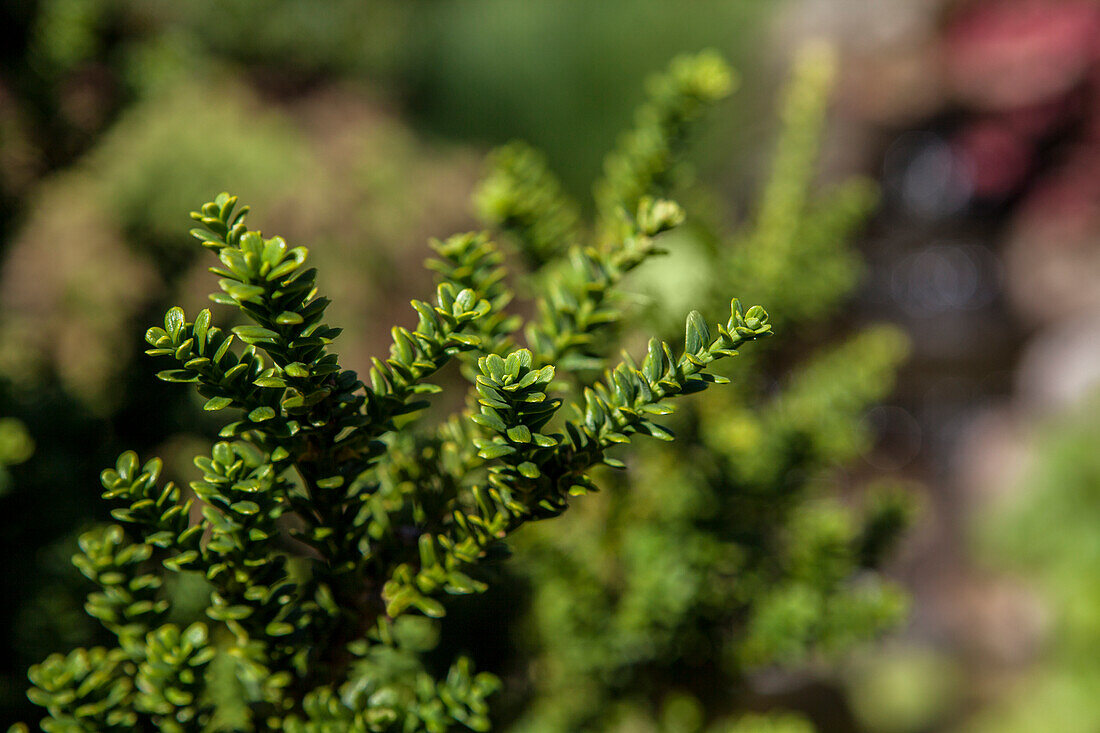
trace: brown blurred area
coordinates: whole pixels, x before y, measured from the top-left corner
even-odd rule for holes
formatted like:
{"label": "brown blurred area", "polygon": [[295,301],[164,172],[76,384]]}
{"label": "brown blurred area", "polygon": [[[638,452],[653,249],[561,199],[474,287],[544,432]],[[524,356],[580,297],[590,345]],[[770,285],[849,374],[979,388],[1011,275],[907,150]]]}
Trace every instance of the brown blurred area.
{"label": "brown blurred area", "polygon": [[[1059,643],[1066,611],[1059,596],[1044,595],[1044,580],[980,550],[990,516],[1034,489],[1027,478],[1053,459],[1042,453],[1044,434],[1058,429],[1059,420],[1085,411],[1100,382],[1100,11],[1100,4],[1087,0],[972,0],[949,2],[809,0],[787,7],[780,25],[784,37],[799,39],[823,33],[840,40],[846,58],[830,152],[835,166],[874,172],[884,187],[885,201],[862,247],[872,267],[859,304],[864,317],[892,316],[911,334],[915,352],[901,379],[896,402],[903,410],[882,417],[885,437],[918,447],[909,468],[926,482],[931,507],[897,567],[914,592],[913,616],[897,655],[913,655],[913,671],[927,661],[934,675],[960,675],[941,695],[941,714],[915,715],[911,728],[883,708],[870,713],[887,730],[1095,730],[1100,721],[1068,692],[1053,705],[1046,724],[1040,712],[1000,714],[1030,695],[1036,708],[1044,704],[1042,676],[1058,666],[1047,659]],[[1060,541],[1069,554],[1096,541],[1067,529]],[[1090,597],[1083,613],[1100,614],[1100,598]],[[934,649],[943,666],[913,650]],[[865,696],[878,689],[864,670]],[[1096,511],[1082,503],[1079,511],[1092,517]],[[898,686],[920,687],[903,676]],[[1083,559],[1074,572],[1089,572]]]}

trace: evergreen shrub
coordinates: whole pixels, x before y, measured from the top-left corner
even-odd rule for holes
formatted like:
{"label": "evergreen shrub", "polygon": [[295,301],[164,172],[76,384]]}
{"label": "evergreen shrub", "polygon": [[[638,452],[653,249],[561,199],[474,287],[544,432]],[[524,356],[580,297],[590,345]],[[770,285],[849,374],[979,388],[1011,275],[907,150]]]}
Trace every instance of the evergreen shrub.
{"label": "evergreen shrub", "polygon": [[[164,361],[163,381],[194,385],[207,410],[231,415],[210,451],[194,459],[202,477],[187,488],[162,480],[162,462],[125,453],[100,477],[115,523],[84,533],[74,563],[95,586],[85,607],[117,639],[115,645],[55,654],[30,670],[30,700],[46,709],[45,731],[168,730],[405,731],[490,728],[489,699],[501,682],[461,655],[439,668],[433,654],[450,596],[484,592],[514,532],[530,522],[559,516],[580,496],[608,489],[575,524],[518,535],[519,570],[533,582],[530,624],[538,644],[531,661],[541,676],[518,723],[536,729],[805,730],[799,718],[742,716],[722,693],[756,666],[797,663],[815,648],[840,649],[887,626],[904,608],[898,593],[872,571],[905,515],[905,503],[888,491],[859,509],[825,497],[834,467],[866,447],[862,410],[885,394],[904,347],[898,333],[877,327],[811,358],[779,390],[766,388],[768,359],[759,355],[746,370],[719,372],[726,362],[773,330],[767,311],[729,300],[729,318],[715,324],[692,310],[680,335],[640,341],[633,336],[622,281],[674,239],[685,212],[668,197],[683,179],[676,162],[691,121],[732,89],[733,77],[719,57],[708,53],[678,59],[652,82],[634,127],[609,156],[596,191],[597,223],[587,227],[538,152],[516,144],[499,151],[477,203],[519,256],[522,275],[508,274],[507,252],[483,232],[432,242],[438,286],[431,301],[413,301],[414,327],[394,326],[390,351],[363,377],[341,367],[332,345],[341,330],[329,325],[307,249],[251,230],[235,197],[223,193],[194,212],[192,235],[217,257],[214,302],[246,324],[219,327],[208,309],[191,316],[175,307],[145,335],[149,356]],[[845,240],[872,200],[865,184],[843,185],[820,202],[807,199],[827,85],[828,56],[806,62],[789,101],[781,152],[755,228],[721,256],[698,295],[708,308],[732,287],[767,294],[790,308],[790,327],[820,324],[855,283],[857,263]],[[674,452],[625,450],[638,435],[670,441],[673,403],[703,390],[677,425],[686,438]],[[207,619],[190,618],[178,601],[200,593]],[[477,635],[508,633],[487,621]],[[611,476],[631,463],[629,480]],[[441,417],[445,405],[466,405]]]}

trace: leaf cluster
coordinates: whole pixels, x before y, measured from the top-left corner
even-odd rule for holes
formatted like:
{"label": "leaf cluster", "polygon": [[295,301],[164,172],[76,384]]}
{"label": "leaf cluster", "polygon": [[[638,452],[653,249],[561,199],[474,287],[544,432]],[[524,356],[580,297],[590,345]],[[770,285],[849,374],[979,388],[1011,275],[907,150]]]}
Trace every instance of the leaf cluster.
{"label": "leaf cluster", "polygon": [[[194,459],[202,477],[184,488],[162,479],[162,462],[126,453],[100,477],[116,523],[87,533],[74,562],[96,586],[87,608],[118,639],[118,645],[53,656],[31,670],[32,700],[46,708],[45,730],[214,730],[226,727],[215,682],[229,668],[245,728],[302,731],[442,731],[456,725],[483,731],[490,725],[486,700],[499,683],[460,656],[439,676],[425,665],[424,646],[408,640],[411,619],[444,615],[447,595],[484,590],[478,571],[520,526],[565,512],[574,496],[596,490],[595,466],[624,466],[611,452],[638,434],[671,440],[671,431],[657,420],[673,411],[670,401],[727,381],[713,367],[772,331],[765,309],[732,303],[729,319],[711,328],[697,311],[688,316],[682,349],[655,338],[639,363],[627,356],[611,367],[601,346],[622,314],[615,290],[624,275],[659,250],[656,239],[684,219],[677,204],[651,196],[685,123],[729,86],[724,67],[713,55],[677,60],[653,87],[653,102],[639,117],[653,134],[629,137],[602,200],[615,209],[592,244],[574,243],[547,268],[564,274],[531,294],[539,313],[529,324],[504,310],[513,296],[500,252],[487,236],[472,233],[433,243],[440,282],[432,302],[414,301],[415,327],[394,326],[389,356],[375,359],[365,379],[342,367],[331,345],[341,330],[328,324],[307,249],[250,229],[235,197],[223,193],[194,212],[192,235],[217,258],[215,304],[241,314],[249,323],[223,330],[208,309],[190,318],[178,307],[145,333],[149,356],[171,364],[157,375],[164,381],[193,385],[208,411],[230,414],[210,452]],[[469,409],[436,426],[419,420],[440,386],[428,381],[456,357],[467,363]],[[205,621],[178,628],[163,582],[172,575],[200,576],[209,593]],[[566,236],[561,222],[539,227],[539,238]],[[568,372],[584,389],[577,395],[556,381]],[[566,207],[536,205],[567,223]],[[526,333],[526,348],[511,347],[517,332]]]}
{"label": "leaf cluster", "polygon": [[[908,352],[905,337],[890,325],[858,329],[832,316],[859,279],[861,262],[849,239],[874,202],[874,191],[863,180],[846,181],[818,192],[814,181],[835,58],[827,47],[810,47],[798,59],[788,91],[783,95],[773,168],[753,217],[736,232],[709,231],[696,224],[663,242],[677,254],[649,284],[656,303],[639,318],[648,327],[659,322],[664,305],[691,297],[712,304],[731,286],[764,302],[785,304],[775,314],[784,331],[808,333],[825,346],[776,359],[763,348],[754,349],[715,376],[733,377],[739,388],[714,391],[663,424],[689,438],[627,457],[630,471],[602,481],[603,495],[578,507],[569,525],[538,525],[515,541],[516,568],[533,592],[530,609],[522,619],[517,675],[528,674],[530,696],[516,713],[515,730],[549,732],[594,729],[694,730],[768,730],[766,719],[741,718],[740,695],[759,695],[753,684],[758,670],[781,669],[820,675],[838,655],[892,627],[906,612],[905,594],[878,571],[913,510],[912,496],[893,479],[866,481],[844,468],[874,450],[865,412],[891,393],[895,371]],[[699,259],[689,281],[666,275],[694,251]],[[696,717],[665,727],[669,710],[690,704],[698,709]],[[689,321],[685,342],[691,351],[700,341]],[[632,314],[619,311],[617,323],[628,325]],[[629,135],[619,155],[635,149]]]}

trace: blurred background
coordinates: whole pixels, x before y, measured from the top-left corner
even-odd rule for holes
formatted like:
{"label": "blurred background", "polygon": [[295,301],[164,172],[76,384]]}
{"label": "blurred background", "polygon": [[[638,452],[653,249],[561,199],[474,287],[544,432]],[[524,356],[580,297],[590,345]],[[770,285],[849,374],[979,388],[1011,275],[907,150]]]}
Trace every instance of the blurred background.
{"label": "blurred background", "polygon": [[337,349],[354,369],[385,348],[391,323],[407,320],[407,300],[427,293],[426,239],[478,227],[469,202],[490,147],[519,137],[544,150],[569,192],[586,202],[601,160],[643,96],[643,79],[681,52],[715,47],[739,71],[742,88],[705,121],[692,153],[694,175],[735,223],[749,212],[765,177],[775,135],[775,103],[797,47],[824,36],[840,48],[839,74],[823,145],[822,182],[864,174],[881,186],[881,202],[857,243],[866,264],[855,298],[832,319],[897,323],[913,343],[892,395],[865,416],[876,444],[852,471],[888,473],[919,484],[923,508],[889,569],[912,596],[909,620],[881,641],[848,654],[830,683],[846,713],[817,721],[823,731],[1100,731],[1100,300],[1100,3],[1091,0],[735,0],[567,2],[563,0],[334,0],[322,6],[305,0],[5,0],[0,3],[0,556],[0,719],[34,718],[24,695],[27,665],[97,636],[81,608],[82,587],[68,562],[78,531],[105,515],[97,475],[124,448],[163,455],[186,481],[187,457],[211,430],[187,394],[155,380],[139,337],[171,304],[201,308],[211,284],[186,233],[186,212],[221,190],[232,190],[255,209],[254,225],[311,247],[343,335]]}

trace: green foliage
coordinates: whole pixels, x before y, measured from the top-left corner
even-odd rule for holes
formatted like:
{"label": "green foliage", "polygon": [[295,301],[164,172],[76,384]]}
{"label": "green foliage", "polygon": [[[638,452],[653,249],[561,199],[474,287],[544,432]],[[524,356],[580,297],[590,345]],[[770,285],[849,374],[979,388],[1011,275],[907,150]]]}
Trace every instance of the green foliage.
{"label": "green foliage", "polygon": [[[599,299],[599,337],[568,345],[548,339],[547,352],[564,358],[600,359],[617,333],[631,334],[631,321],[660,322],[659,310],[688,297],[714,300],[729,285],[788,308],[776,317],[791,330],[829,333],[835,341],[794,365],[776,366],[760,348],[725,372],[743,386],[697,401],[666,426],[691,439],[630,457],[631,473],[605,482],[605,493],[580,506],[568,522],[539,525],[516,539],[514,569],[525,577],[533,595],[518,638],[520,671],[531,681],[515,727],[522,731],[664,730],[662,698],[669,694],[699,708],[698,721],[667,730],[770,730],[771,720],[738,717],[738,695],[751,691],[757,669],[815,667],[895,624],[907,607],[901,590],[875,572],[913,509],[910,496],[888,481],[868,488],[859,501],[838,501],[833,487],[847,480],[840,468],[872,449],[863,413],[888,393],[908,346],[899,331],[886,325],[834,336],[829,316],[857,282],[860,262],[848,239],[875,199],[867,183],[855,180],[815,195],[812,185],[833,67],[829,49],[811,47],[800,57],[785,99],[774,167],[754,223],[724,240],[713,232],[676,230],[661,242],[675,254],[657,276],[639,280],[654,295],[655,307],[627,312],[623,300]],[[729,78],[705,55],[694,64],[682,62],[654,83],[636,128],[608,158],[605,180],[595,189],[604,209],[666,191],[688,177],[669,165],[699,102],[728,90]],[[620,253],[626,266],[593,266],[600,254],[554,276],[560,304],[542,332],[584,333],[587,322],[568,307],[584,291],[596,299],[654,251],[644,236],[652,221],[678,221],[682,212],[650,208],[644,217],[606,216],[592,228],[615,242],[604,262]],[[681,255],[694,251],[699,258],[689,280],[672,276]],[[702,343],[689,318],[688,350]],[[541,191],[555,191],[540,169]],[[808,722],[775,722],[800,731]],[[769,389],[761,376],[770,372],[776,386]]]}
{"label": "green foliage", "polygon": [[[686,50],[713,47],[745,69],[768,52],[768,22],[776,6],[749,0],[699,0],[689,3],[667,3],[650,0],[605,0],[595,3],[564,3],[559,0],[474,0],[435,0],[417,4],[413,52],[409,55],[409,74],[416,81],[422,114],[436,129],[474,139],[504,142],[518,137],[547,152],[566,191],[580,198],[600,173],[600,156],[613,145],[642,96],[640,81]],[[717,110],[703,150],[724,166],[732,153],[758,141],[745,139],[754,126],[754,104],[743,102]],[[472,93],[480,103],[469,104]]]}
{"label": "green foliage", "polygon": [[671,176],[677,169],[673,164],[678,147],[686,134],[689,123],[696,119],[708,106],[728,95],[734,86],[731,72],[723,60],[715,53],[705,53],[695,57],[680,57],[674,60],[666,73],[652,77],[648,85],[649,99],[637,110],[634,127],[620,139],[618,146],[604,160],[604,177],[595,184],[594,195],[604,224],[615,224],[619,210],[633,211],[642,197],[665,194],[672,184]]}
{"label": "green foliage", "polygon": [[766,292],[782,299],[785,322],[798,323],[821,321],[837,303],[854,289],[862,270],[858,252],[846,245],[856,227],[862,224],[877,198],[874,185],[858,178],[837,184],[814,199],[811,195],[822,130],[836,64],[835,53],[829,46],[813,45],[802,50],[793,81],[784,98],[781,113],[782,125],[770,176],[762,194],[754,226],[746,232],[747,243],[732,250],[726,266],[739,283],[753,283],[757,292]]}
{"label": "green foliage", "polygon": [[578,237],[579,214],[577,205],[563,192],[560,184],[548,169],[546,156],[522,142],[516,141],[497,149],[490,159],[489,173],[481,185],[475,203],[482,219],[492,223],[518,240],[519,249],[533,269],[537,269],[569,247]]}
{"label": "green foliage", "polygon": [[792,715],[780,715],[772,716],[750,715],[738,720],[728,727],[720,727],[715,730],[724,733],[812,733],[813,729],[811,725],[803,719]]}
{"label": "green foliage", "polygon": [[[82,164],[53,177],[40,186],[37,205],[29,207],[26,222],[10,244],[6,280],[5,316],[0,334],[6,373],[26,384],[44,380],[41,372],[54,371],[69,394],[99,410],[116,406],[118,379],[130,365],[136,316],[159,300],[163,289],[177,290],[194,255],[180,244],[177,227],[169,225],[181,209],[206,196],[227,174],[253,197],[265,200],[281,192],[280,174],[288,167],[309,166],[309,153],[287,119],[261,107],[240,86],[191,84],[174,87],[172,95],[150,99],[133,106],[82,160]],[[212,93],[222,101],[215,106],[208,102]]]}
{"label": "green foliage", "polygon": [[11,488],[11,478],[6,467],[18,465],[28,460],[34,452],[34,441],[24,424],[15,418],[6,417],[0,419],[0,496]]}
{"label": "green foliage", "polygon": [[[477,169],[472,158],[419,142],[404,125],[379,113],[373,106],[324,94],[309,110],[267,103],[242,84],[210,80],[182,83],[130,106],[77,164],[42,181],[7,248],[0,322],[0,369],[21,387],[47,385],[54,377],[68,393],[98,414],[112,415],[138,399],[126,382],[139,356],[133,330],[145,326],[146,314],[176,302],[193,302],[203,296],[201,250],[187,245],[171,221],[229,179],[289,238],[308,236],[330,292],[340,293],[333,312],[343,323],[365,318],[382,307],[395,279],[404,280],[401,249],[434,226],[449,226],[466,218],[449,188],[469,185]],[[342,357],[354,368],[368,367],[374,332],[354,328],[342,338]],[[332,104],[339,105],[339,119],[316,124],[306,116]]]}
{"label": "green foliage", "polygon": [[1013,733],[1049,727],[1072,732],[1093,730],[1100,722],[1100,668],[1092,651],[1100,640],[1100,584],[1090,570],[1100,556],[1100,544],[1094,527],[1100,515],[1100,464],[1096,449],[1100,428],[1095,411],[1100,398],[1095,394],[1065,414],[1039,422],[1030,436],[1028,468],[1019,475],[1019,484],[1006,493],[977,524],[981,550],[993,567],[1022,576],[1046,609],[1045,633],[1032,664],[1023,667],[1005,687],[1006,693],[978,712],[962,729],[975,732],[1008,731]]}
{"label": "green foliage", "polygon": [[[248,324],[222,329],[207,309],[190,318],[177,306],[145,334],[149,355],[171,366],[157,374],[165,382],[193,384],[209,412],[231,411],[210,453],[194,459],[202,476],[186,490],[161,479],[162,463],[125,453],[100,477],[116,524],[84,534],[75,563],[99,588],[89,596],[87,610],[117,637],[118,646],[55,655],[31,669],[32,700],[48,709],[47,730],[284,728],[293,731],[442,731],[459,724],[478,731],[489,728],[486,700],[499,683],[460,656],[439,676],[424,659],[431,640],[415,625],[447,613],[446,596],[484,590],[483,567],[520,526],[564,512],[573,497],[596,489],[593,468],[625,465],[610,453],[637,434],[669,440],[672,433],[657,420],[673,411],[670,400],[730,381],[713,370],[743,345],[771,334],[767,312],[732,301],[729,320],[712,328],[697,311],[687,317],[682,350],[655,338],[639,362],[628,356],[609,369],[596,342],[621,315],[613,289],[625,274],[658,250],[655,238],[683,220],[677,205],[651,196],[660,171],[646,171],[646,195],[616,194],[622,204],[593,245],[576,244],[561,267],[564,281],[525,294],[539,303],[539,314],[526,330],[529,348],[511,349],[506,342],[522,322],[500,311],[511,297],[495,247],[483,236],[465,235],[435,245],[440,281],[433,302],[413,301],[415,328],[393,327],[389,357],[374,360],[365,380],[340,366],[331,344],[341,331],[328,325],[307,250],[250,230],[236,198],[223,193],[193,213],[195,238],[218,257],[216,303],[245,318]],[[721,63],[708,55],[676,61],[656,89],[652,108],[661,135],[698,113],[699,97],[720,92]],[[457,357],[467,362],[470,409],[434,427],[419,419],[440,387],[427,381]],[[162,585],[173,577],[203,578],[209,620],[180,629]],[[625,143],[620,160],[666,159],[672,142],[651,148]],[[572,374],[580,393],[555,380],[570,370],[604,368],[602,378]],[[238,694],[234,702],[219,687],[227,678]],[[634,192],[624,180],[611,187]]]}
{"label": "green foliage", "polygon": [[[130,82],[149,72],[139,67],[151,62],[178,67],[187,63],[205,63],[214,55],[246,62],[261,60],[287,71],[296,70],[300,73],[352,73],[378,69],[401,59],[394,46],[409,12],[396,3],[380,2],[368,6],[349,0],[336,0],[327,13],[316,13],[308,2],[293,0],[260,3],[255,0],[236,0],[218,5],[207,0],[142,3],[129,0],[43,0],[38,10],[32,30],[30,56],[42,72],[50,76],[65,74],[82,62],[102,57],[114,42],[122,47],[115,62],[123,65]],[[144,34],[136,34],[133,25],[140,20]],[[260,12],[267,19],[261,24],[254,23]]]}

